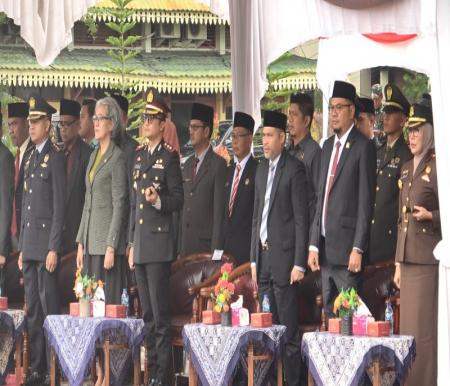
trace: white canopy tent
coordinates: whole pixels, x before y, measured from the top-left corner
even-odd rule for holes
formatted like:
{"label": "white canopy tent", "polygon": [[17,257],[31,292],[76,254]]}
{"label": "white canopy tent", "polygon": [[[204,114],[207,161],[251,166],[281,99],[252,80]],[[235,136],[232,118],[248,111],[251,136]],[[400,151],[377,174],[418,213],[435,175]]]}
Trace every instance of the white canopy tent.
{"label": "white canopy tent", "polygon": [[[233,108],[252,114],[259,122],[260,114],[260,101],[266,90],[266,69],[269,64],[285,52],[312,39],[323,38],[320,43],[317,76],[325,97],[329,94],[334,79],[344,79],[351,71],[383,65],[393,65],[427,73],[430,77],[432,89],[442,230],[443,239],[435,250],[435,255],[440,261],[439,306],[439,385],[446,385],[450,377],[450,252],[450,203],[446,198],[450,193],[450,119],[444,107],[445,91],[450,90],[450,0],[198,0],[209,5],[212,11],[230,20],[231,30],[233,87]],[[34,49],[38,63],[48,66],[65,46],[72,42],[71,29],[75,21],[83,16],[97,0],[0,0],[0,9],[21,26],[21,35]],[[391,45],[373,43],[360,34],[394,32],[400,34],[418,34],[417,38],[408,42]]]}

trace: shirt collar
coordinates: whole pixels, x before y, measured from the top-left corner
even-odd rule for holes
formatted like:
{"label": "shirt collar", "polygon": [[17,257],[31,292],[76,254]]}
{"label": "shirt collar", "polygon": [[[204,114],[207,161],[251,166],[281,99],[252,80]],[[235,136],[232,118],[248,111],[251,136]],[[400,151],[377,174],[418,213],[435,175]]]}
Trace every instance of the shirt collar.
{"label": "shirt collar", "polygon": [[251,153],[250,151],[246,157],[245,157],[239,162],[238,158],[235,155],[234,158],[234,162],[236,166],[239,165],[242,171],[245,168],[246,164],[249,159],[251,155]]}
{"label": "shirt collar", "polygon": [[337,142],[340,142],[342,148],[346,143],[348,138],[348,137],[353,129],[354,127],[354,125],[352,125],[348,131],[340,138],[335,134],[334,143],[335,146]]}
{"label": "shirt collar", "polygon": [[195,154],[195,157],[198,158],[199,161],[197,162],[201,163],[205,157],[207,152],[208,152],[211,146],[211,144],[209,144],[207,148],[200,154],[199,155]]}
{"label": "shirt collar", "polygon": [[20,152],[20,154],[24,154],[28,147],[30,140],[31,140],[29,136],[22,144],[19,148]]}
{"label": "shirt collar", "polygon": [[274,160],[269,160],[269,166],[274,166],[276,168],[281,156],[281,152]]}
{"label": "shirt collar", "polygon": [[41,144],[37,145],[36,144],[36,149],[39,154],[41,153],[44,147],[49,139],[48,136]]}

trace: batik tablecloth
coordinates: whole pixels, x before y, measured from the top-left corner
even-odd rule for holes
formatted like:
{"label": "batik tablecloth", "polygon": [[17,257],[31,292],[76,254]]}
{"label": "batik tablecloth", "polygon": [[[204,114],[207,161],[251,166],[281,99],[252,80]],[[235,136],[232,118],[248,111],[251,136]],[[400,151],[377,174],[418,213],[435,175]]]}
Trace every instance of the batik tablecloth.
{"label": "batik tablecloth", "polygon": [[131,318],[123,319],[95,318],[82,318],[65,315],[50,315],[45,320],[44,327],[48,342],[55,352],[62,370],[71,386],[80,386],[83,382],[96,351],[96,345],[108,337],[112,343],[127,343],[131,350],[111,350],[111,378],[114,385],[121,385],[127,365],[135,355],[139,355],[139,348],[145,336],[144,320]]}
{"label": "batik tablecloth", "polygon": [[354,386],[358,385],[373,360],[378,359],[383,366],[394,367],[395,373],[392,382],[397,379],[402,385],[408,370],[412,365],[416,353],[414,336],[401,336],[395,335],[387,337],[346,336],[324,332],[312,332],[303,334],[301,350],[316,385],[322,386]]}
{"label": "batik tablecloth", "polygon": [[[182,335],[185,349],[190,355],[194,367],[203,386],[223,386],[228,385],[233,375],[242,354],[241,350],[245,350],[250,342],[257,343],[263,350],[268,350],[276,356],[280,355],[285,342],[285,326],[277,325],[268,328],[238,327],[224,327],[220,325],[190,324],[184,326]],[[255,384],[260,384],[261,380],[265,378],[261,371],[266,372],[271,365],[266,363],[264,369],[260,368],[260,375],[255,377]]]}
{"label": "batik tablecloth", "polygon": [[10,356],[14,348],[15,341],[18,335],[22,333],[25,325],[25,313],[21,310],[5,310],[0,312],[0,333],[1,337],[0,342],[0,385],[2,385],[4,381]]}

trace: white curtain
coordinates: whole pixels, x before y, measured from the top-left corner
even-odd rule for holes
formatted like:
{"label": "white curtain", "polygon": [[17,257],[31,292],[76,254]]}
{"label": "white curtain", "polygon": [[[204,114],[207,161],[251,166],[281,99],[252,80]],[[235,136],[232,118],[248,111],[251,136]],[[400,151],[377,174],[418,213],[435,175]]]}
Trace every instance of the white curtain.
{"label": "white curtain", "polygon": [[15,24],[21,27],[20,33],[23,38],[34,50],[38,63],[43,66],[50,65],[58,55],[62,49],[72,42],[72,34],[71,30],[75,22],[81,18],[86,13],[88,8],[96,3],[99,0],[0,0],[0,12],[4,12],[7,16],[13,19]]}

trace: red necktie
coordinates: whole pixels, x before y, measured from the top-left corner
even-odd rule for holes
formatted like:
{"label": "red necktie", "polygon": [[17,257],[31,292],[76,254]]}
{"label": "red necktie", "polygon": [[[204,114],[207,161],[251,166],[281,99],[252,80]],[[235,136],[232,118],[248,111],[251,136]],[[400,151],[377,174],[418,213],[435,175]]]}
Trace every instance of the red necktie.
{"label": "red necktie", "polygon": [[[15,191],[17,188],[19,180],[20,168],[20,148],[17,148],[17,150],[15,160]],[[16,212],[16,205],[15,198],[14,196],[13,203],[13,210],[11,226],[11,235],[15,237],[17,234]]]}
{"label": "red necktie", "polygon": [[240,178],[240,174],[241,166],[238,164],[236,167],[236,173],[234,179],[230,197],[229,208],[229,217],[231,217],[233,208],[234,202],[238,187]]}
{"label": "red necktie", "polygon": [[325,227],[325,223],[327,214],[327,207],[329,195],[331,188],[333,184],[339,158],[339,151],[341,143],[338,141],[335,145],[335,153],[333,161],[332,168],[328,181],[328,187],[326,193],[324,205],[324,215],[323,217],[324,225]]}

